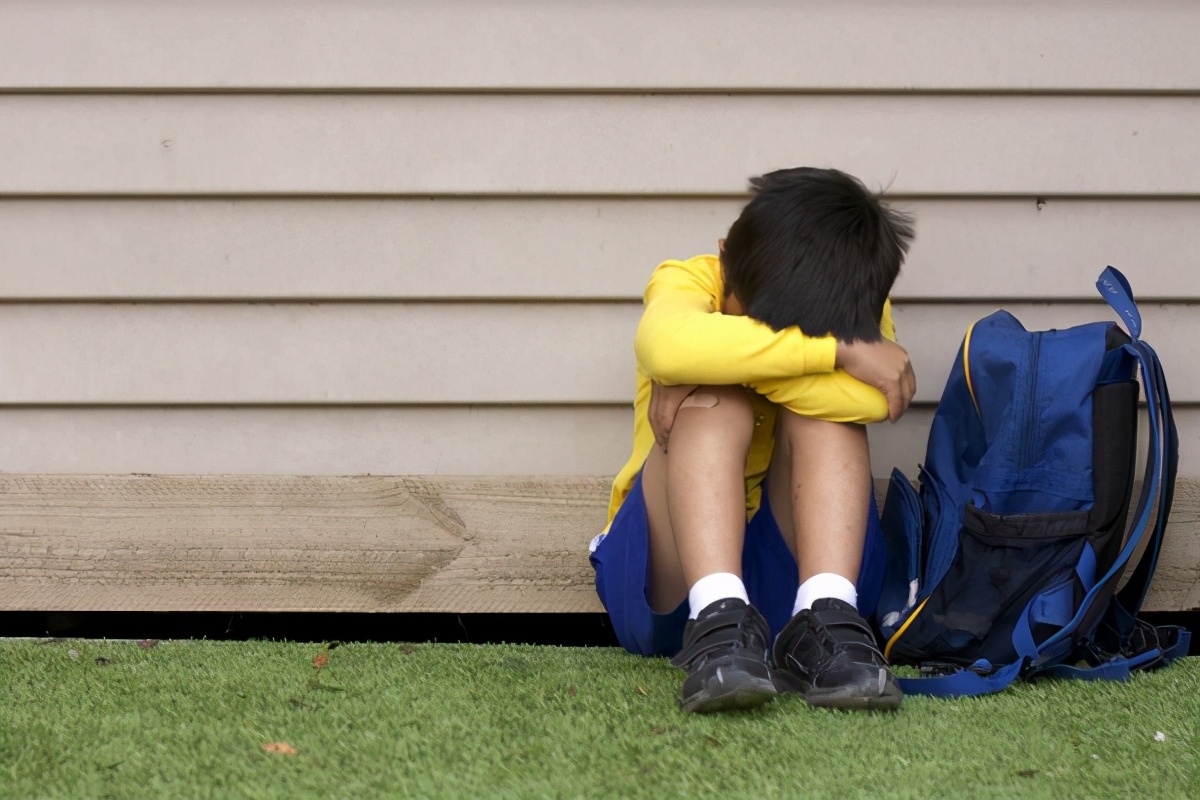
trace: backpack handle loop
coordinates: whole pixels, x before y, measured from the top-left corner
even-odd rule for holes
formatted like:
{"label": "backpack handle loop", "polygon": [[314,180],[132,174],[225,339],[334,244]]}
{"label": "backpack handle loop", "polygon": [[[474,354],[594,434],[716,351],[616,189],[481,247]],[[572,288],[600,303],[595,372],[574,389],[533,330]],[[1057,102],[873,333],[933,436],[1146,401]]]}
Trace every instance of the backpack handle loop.
{"label": "backpack handle loop", "polygon": [[1142,319],[1133,296],[1131,287],[1125,276],[1114,267],[1108,266],[1101,274],[1096,284],[1097,289],[1122,320],[1134,341],[1139,341],[1142,327]]}

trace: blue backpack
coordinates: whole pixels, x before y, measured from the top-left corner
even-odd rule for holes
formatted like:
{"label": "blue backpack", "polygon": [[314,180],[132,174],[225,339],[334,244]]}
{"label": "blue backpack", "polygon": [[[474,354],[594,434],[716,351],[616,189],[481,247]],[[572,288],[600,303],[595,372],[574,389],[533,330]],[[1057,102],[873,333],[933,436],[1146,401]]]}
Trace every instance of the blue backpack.
{"label": "blue backpack", "polygon": [[[1136,618],[1152,576],[1170,509],[1178,457],[1178,440],[1165,379],[1156,352],[1140,338],[1141,319],[1126,278],[1110,266],[1096,286],[1125,323],[1128,335],[1113,322],[1098,322],[1061,330],[1029,332],[1010,314],[1001,310],[975,323],[966,333],[933,420],[918,494],[903,473],[893,472],[881,521],[887,548],[886,578],[875,614],[890,662],[918,666],[923,677],[900,680],[904,692],[942,696],[976,695],[1001,690],[1017,678],[1044,675],[1088,679],[1123,679],[1133,670],[1158,667],[1187,652],[1191,634],[1175,626],[1154,627]],[[1150,420],[1149,452],[1140,497],[1125,532],[1134,485],[1140,366]],[[1116,589],[1133,555],[1145,550],[1121,592]]]}

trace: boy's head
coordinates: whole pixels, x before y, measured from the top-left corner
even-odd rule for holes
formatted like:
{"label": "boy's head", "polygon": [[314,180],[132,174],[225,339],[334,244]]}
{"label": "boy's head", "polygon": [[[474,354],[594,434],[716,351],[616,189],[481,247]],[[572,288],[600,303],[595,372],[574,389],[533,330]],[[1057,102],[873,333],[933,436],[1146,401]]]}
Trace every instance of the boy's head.
{"label": "boy's head", "polygon": [[831,334],[844,341],[881,339],[879,318],[913,236],[912,218],[886,206],[856,178],[836,170],[803,167],[776,171],[750,180],[754,196],[730,228],[721,253],[726,295],[734,294],[749,315],[779,330],[796,325],[809,335]]}

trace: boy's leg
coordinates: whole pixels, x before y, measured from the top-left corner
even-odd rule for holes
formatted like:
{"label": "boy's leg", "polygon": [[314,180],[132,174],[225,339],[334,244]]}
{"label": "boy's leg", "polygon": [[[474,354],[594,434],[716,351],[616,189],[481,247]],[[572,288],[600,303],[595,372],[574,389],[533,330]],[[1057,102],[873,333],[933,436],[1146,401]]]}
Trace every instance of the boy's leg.
{"label": "boy's leg", "polygon": [[688,671],[681,694],[681,703],[687,711],[710,711],[757,705],[775,695],[766,662],[767,627],[760,614],[746,603],[741,579],[741,554],[745,531],[745,462],[754,429],[754,413],[747,390],[740,387],[701,387],[682,404],[672,426],[667,451],[654,447],[642,471],[642,486],[650,529],[650,549],[647,592],[653,611],[666,613],[688,598],[692,607],[681,653],[673,661]]}
{"label": "boy's leg", "polygon": [[873,634],[856,610],[855,584],[862,562],[872,481],[865,427],[810,418],[780,409],[776,433],[776,443],[768,479],[769,502],[781,532],[796,556],[800,586],[792,619],[776,639],[772,657],[787,686],[802,692],[811,704],[848,708],[897,708],[902,693],[888,671]]}
{"label": "boy's leg", "polygon": [[873,490],[868,445],[865,426],[810,418],[780,408],[776,433],[776,443],[768,476],[770,504],[781,532],[796,558],[801,585],[814,576],[825,574],[838,575],[852,583],[857,579],[861,563],[867,522],[869,492]]}
{"label": "boy's leg", "polygon": [[742,545],[745,528],[745,462],[754,428],[754,415],[747,392],[739,387],[700,387],[681,405],[672,429],[667,451],[654,446],[643,469],[642,482],[650,525],[651,555],[649,595],[652,607],[662,614],[674,608],[686,597],[688,589],[700,579],[717,572],[740,575]]}

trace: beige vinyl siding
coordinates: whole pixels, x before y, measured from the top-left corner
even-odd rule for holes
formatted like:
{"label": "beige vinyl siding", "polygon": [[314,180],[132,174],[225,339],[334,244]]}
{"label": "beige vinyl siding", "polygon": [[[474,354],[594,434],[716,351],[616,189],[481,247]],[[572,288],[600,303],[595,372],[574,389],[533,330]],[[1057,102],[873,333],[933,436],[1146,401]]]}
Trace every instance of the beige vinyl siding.
{"label": "beige vinyl siding", "polygon": [[[21,464],[21,472],[94,474],[455,475],[609,475],[627,459],[632,426],[627,406],[476,406],[330,406],[54,407],[9,407],[0,414],[0,432],[7,464]],[[901,424],[872,427],[870,444],[873,474],[885,479],[895,466],[915,477],[934,409],[924,404],[912,407]],[[1200,476],[1200,408],[1192,405],[1175,410],[1181,437],[1180,473],[1185,476]],[[1194,511],[1179,507],[1172,520],[1195,520]],[[1147,441],[1143,419],[1140,442]]]}
{"label": "beige vinyl siding", "polygon": [[1190,195],[1200,190],[1200,96],[1074,97],[960,95],[271,95],[17,95],[0,96],[0,194],[354,194],[681,195],[742,194],[748,175],[798,161],[836,166],[895,193],[927,195]]}
{"label": "beige vinyl siding", "polygon": [[1161,350],[1179,409],[1185,475],[1200,476],[1200,380],[1190,353],[1199,333],[1200,57],[1200,6],[1191,3],[863,2],[636,4],[413,2],[151,4],[103,0],[90,4],[0,4],[0,472],[332,474],[612,474],[629,447],[633,333],[641,288],[657,261],[711,250],[745,199],[746,176],[799,162],[841,167],[888,191],[918,217],[918,240],[896,291],[898,328],[918,367],[921,405],[899,424],[874,429],[875,475],[920,461],[931,409],[967,323],[1002,304],[1036,327],[1109,317],[1091,286],[1105,263],[1123,267],[1146,303],[1146,337]]}
{"label": "beige vinyl siding", "polygon": [[[744,199],[450,198],[355,199],[0,199],[0,298],[11,300],[252,300],[275,299],[397,300],[444,299],[639,299],[650,270],[661,260],[712,251]],[[1200,301],[1200,203],[1195,199],[1164,200],[1006,199],[900,199],[896,204],[916,215],[919,232],[893,296],[901,300],[986,298],[1096,300],[1093,282],[1105,264],[1128,270],[1140,298]]]}
{"label": "beige vinyl siding", "polygon": [[[0,339],[9,345],[0,356],[0,403],[17,404],[474,404],[622,404],[631,400],[635,365],[632,342],[642,307],[636,302],[606,303],[147,304],[10,304],[0,313]],[[894,318],[920,379],[915,400],[937,401],[964,331],[972,322],[996,309],[992,304],[959,302],[951,304],[908,303],[895,305]],[[1200,305],[1173,303],[1148,305],[1141,313],[1167,365],[1187,365],[1200,338]],[[1031,328],[1065,327],[1112,316],[1106,305],[1008,303],[1005,307]],[[1181,404],[1200,402],[1200,371],[1184,367],[1171,371],[1172,398]]]}
{"label": "beige vinyl siding", "polygon": [[1199,6],[1188,0],[1062,0],[1039,4],[1028,0],[885,2],[873,0],[805,0],[801,2],[702,0],[684,4],[607,0],[588,3],[533,0],[424,0],[388,1],[206,0],[202,3],[148,3],[141,0],[53,3],[36,0],[7,0],[0,8],[0,86],[30,90],[94,89],[289,90],[672,90],[947,90],[1183,91],[1200,89]]}
{"label": "beige vinyl siding", "polygon": [[7,458],[31,473],[359,475],[608,475],[627,459],[632,428],[628,408],[617,406],[545,406],[237,407],[207,406],[178,408],[96,407],[46,409],[41,407],[9,408],[0,414],[0,432]]}

